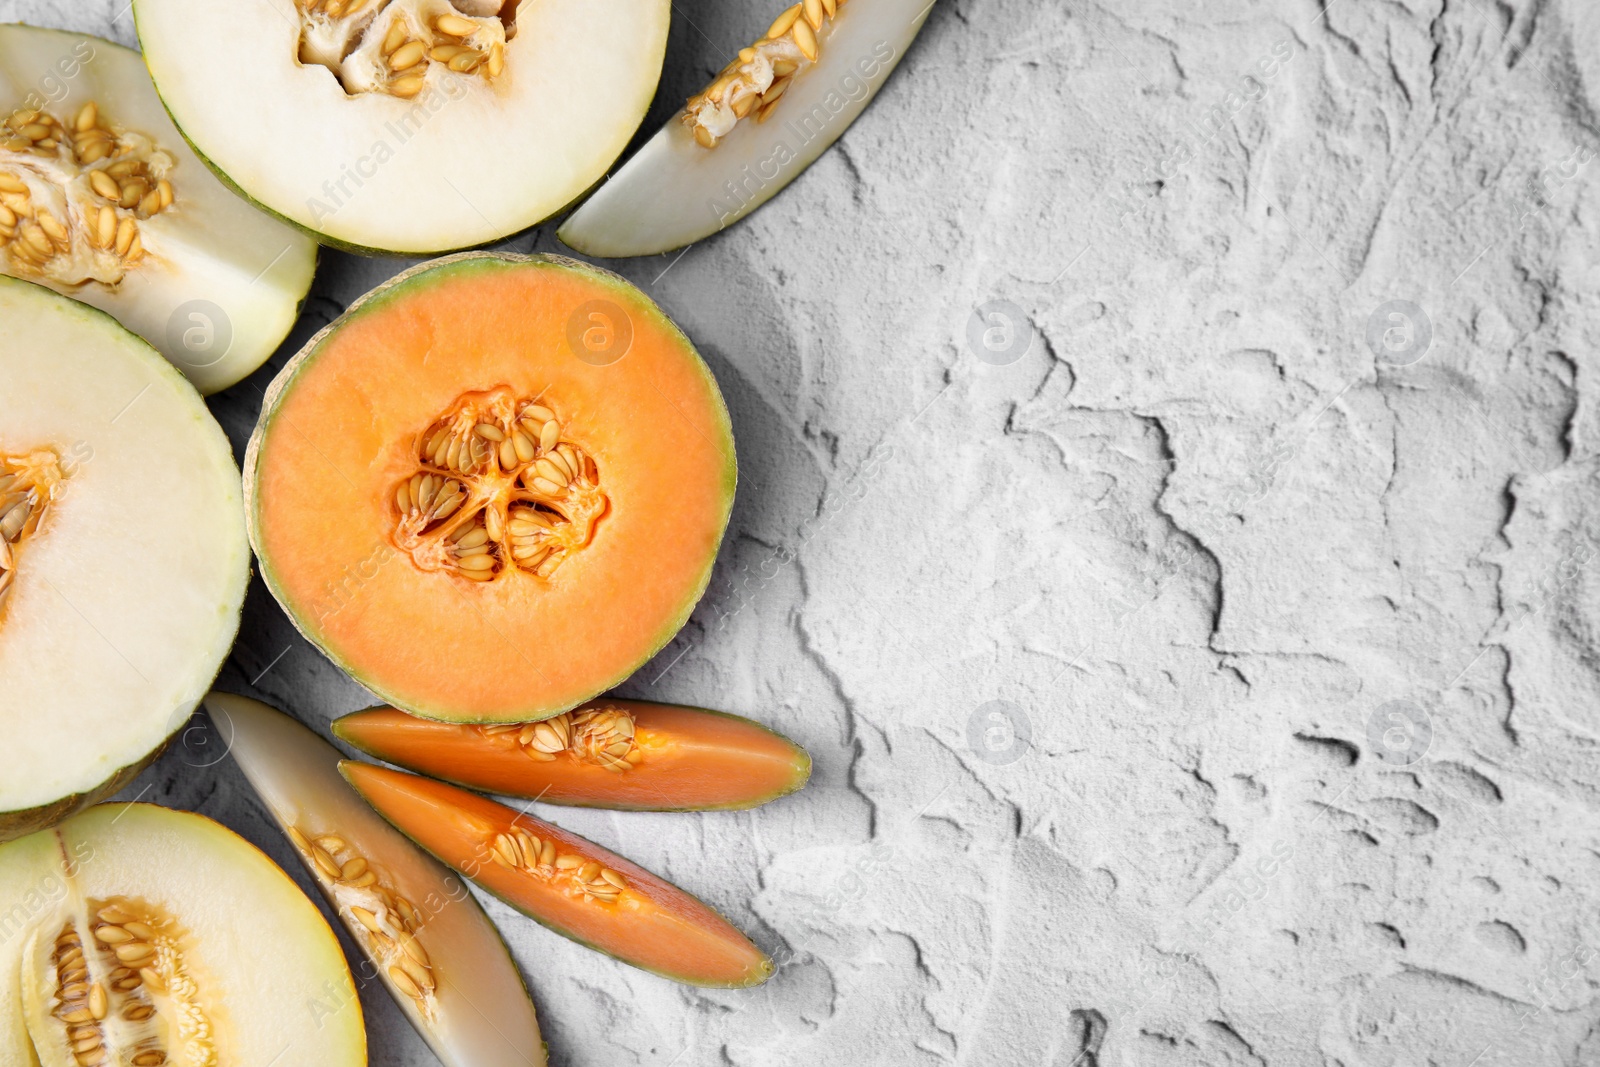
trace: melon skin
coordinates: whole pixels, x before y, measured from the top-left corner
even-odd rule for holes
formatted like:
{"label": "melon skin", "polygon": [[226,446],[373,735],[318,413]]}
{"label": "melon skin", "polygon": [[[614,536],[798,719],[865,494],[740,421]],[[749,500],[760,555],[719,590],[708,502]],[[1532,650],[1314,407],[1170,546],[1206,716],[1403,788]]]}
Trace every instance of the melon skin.
{"label": "melon skin", "polygon": [[[626,278],[608,270],[560,255],[462,252],[414,266],[360,297],[345,313],[319,331],[277,375],[265,393],[261,414],[242,461],[246,525],[263,580],[299,632],[335,664],[380,698],[411,715],[448,723],[490,723],[535,721],[563,713],[620,684],[669,644],[688,620],[709,585],[719,547],[731,517],[738,476],[731,417],[713,374],[680,328]],[[472,277],[473,273],[525,269],[565,271],[603,287],[608,293],[670,335],[683,357],[691,361],[707,390],[713,424],[708,430],[726,444],[718,488],[720,499],[713,546],[696,569],[674,610],[662,618],[634,657],[557,701],[530,701],[494,710],[466,704],[424,700],[390,683],[344,651],[316,621],[313,604],[302,603],[284,580],[267,540],[270,522],[264,515],[262,487],[264,454],[285,400],[331,338],[351,324],[397,306],[426,287]],[[463,392],[485,383],[461,382]]]}
{"label": "melon skin", "polygon": [[[7,344],[56,329],[69,338],[77,363],[62,372],[76,374],[94,360],[106,360],[100,371],[106,379],[127,375],[145,383],[140,396],[169,407],[170,433],[187,436],[193,470],[179,479],[215,492],[204,518],[209,534],[198,542],[217,557],[205,563],[212,575],[193,585],[184,570],[163,570],[168,582],[183,598],[177,612],[186,618],[183,640],[197,643],[184,662],[167,664],[184,679],[149,679],[172,688],[170,705],[117,706],[117,690],[95,687],[90,663],[53,684],[55,717],[72,717],[74,699],[93,711],[81,712],[83,727],[66,744],[84,746],[103,715],[114,721],[148,717],[151,724],[104,756],[123,760],[97,782],[80,771],[69,790],[48,801],[9,808],[0,800],[0,843],[45,830],[113,796],[153,763],[185,724],[223,665],[239,628],[249,572],[248,548],[231,446],[190,382],[156,350],[106,312],[65,297],[41,285],[0,274],[0,386],[25,379],[26,365]],[[0,690],[0,717],[37,715],[38,707],[14,702],[28,679],[14,674]],[[28,576],[29,560],[23,554],[8,613],[21,614],[17,593]],[[119,607],[117,598],[98,594],[81,605],[90,612]],[[7,426],[0,423],[0,452],[43,442],[7,438]],[[0,788],[23,779],[35,766],[26,762],[0,782]],[[48,408],[53,399],[40,393],[27,406]],[[125,442],[106,456],[109,463],[129,447]],[[150,603],[127,606],[129,612],[148,612]],[[76,487],[72,477],[65,484],[69,504]],[[4,389],[0,387],[0,415],[5,411]],[[12,617],[4,621],[13,627],[26,621]],[[76,378],[58,379],[69,390]],[[0,637],[0,663],[7,643]],[[74,424],[64,417],[57,429]],[[176,631],[167,629],[168,640],[176,640]],[[151,630],[146,621],[133,628]],[[46,528],[40,539],[55,536]]]}

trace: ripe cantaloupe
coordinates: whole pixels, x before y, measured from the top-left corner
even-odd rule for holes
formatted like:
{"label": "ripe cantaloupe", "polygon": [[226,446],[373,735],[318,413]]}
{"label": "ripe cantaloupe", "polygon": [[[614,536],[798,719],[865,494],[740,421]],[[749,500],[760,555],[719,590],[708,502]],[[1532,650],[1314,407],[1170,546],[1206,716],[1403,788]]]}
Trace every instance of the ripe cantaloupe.
{"label": "ripe cantaloupe", "polygon": [[304,634],[350,674],[392,705],[422,717],[461,722],[522,722],[556,715],[621,682],[673,638],[704,591],[731,509],[737,474],[729,417],[716,382],[688,340],[650,300],[626,281],[587,265],[552,257],[470,253],[423,264],[368,295],[313,339],[273,382],[245,459],[247,521],[265,582]]}

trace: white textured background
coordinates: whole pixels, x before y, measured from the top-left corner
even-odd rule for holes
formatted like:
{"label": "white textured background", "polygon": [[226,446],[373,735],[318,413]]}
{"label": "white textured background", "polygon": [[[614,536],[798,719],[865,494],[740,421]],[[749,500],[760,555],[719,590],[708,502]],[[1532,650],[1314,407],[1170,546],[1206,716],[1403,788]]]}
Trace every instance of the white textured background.
{"label": "white textured background", "polygon": [[[691,991],[590,954],[490,903],[532,985],[556,1064],[1438,1065],[1600,1064],[1600,774],[1600,616],[1595,565],[1600,189],[1600,6],[1593,0],[1337,0],[1333,2],[941,0],[909,56],[863,119],[781,198],[735,229],[682,254],[619,266],[682,323],[716,371],[733,412],[742,472],[737,508],[711,592],[687,630],[625,693],[750,713],[808,745],[818,769],[806,792],[753,813],[688,816],[554,811],[555,820],[659,870],[722,909],[785,965],[755,992]],[[257,693],[318,726],[369,701],[300,638],[257,582],[223,687]],[[289,864],[290,852],[202,722],[129,792],[217,816]],[[776,11],[744,0],[679,0],[654,127]],[[359,294],[407,264],[327,253],[304,319],[273,365],[212,403],[241,451],[272,369]],[[0,0],[0,15],[133,39],[124,0]],[[995,299],[1021,309],[1026,355],[997,367],[967,341],[973,307]],[[431,1062],[380,989],[366,990],[376,1065]],[[1368,325],[1388,301],[1411,302],[1411,321],[1379,315],[1376,349]],[[559,251],[548,227],[506,247]]]}

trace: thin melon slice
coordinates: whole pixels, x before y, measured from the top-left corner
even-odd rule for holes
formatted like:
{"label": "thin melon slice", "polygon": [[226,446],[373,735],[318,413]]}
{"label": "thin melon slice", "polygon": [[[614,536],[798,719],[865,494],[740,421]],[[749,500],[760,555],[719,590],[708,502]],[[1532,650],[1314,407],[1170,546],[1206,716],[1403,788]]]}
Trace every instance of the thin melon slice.
{"label": "thin melon slice", "polygon": [[653,97],[665,52],[671,0],[535,0],[257,0],[241,5],[202,0],[135,0],[134,14],[146,60],[165,104],[198,152],[246,195],[325,241],[360,251],[429,254],[493,242],[557,212],[600,179],[634,134]]}
{"label": "thin melon slice", "polygon": [[249,574],[239,478],[229,443],[192,386],[148,345],[104,314],[33,284],[0,276],[0,726],[6,734],[7,769],[0,777],[0,841],[39,829],[113,792],[131,779],[186,719],[209,686],[233,643]]}
{"label": "thin melon slice", "polygon": [[410,713],[447,721],[523,722],[560,713],[616,685],[673,638],[705,588],[732,503],[737,474],[729,418],[716,383],[684,335],[637,288],[597,268],[554,258],[467,253],[417,267],[365,297],[310,342],[273,382],[245,459],[248,520],[265,582],[304,634],[366,687]]}
{"label": "thin melon slice", "polygon": [[338,737],[380,759],[475,789],[558,804],[633,810],[720,810],[752,808],[796,791],[809,780],[811,757],[795,743],[749,719],[704,709],[607,697],[586,703],[578,709],[537,723],[478,726],[425,721],[388,708],[362,711],[337,720],[332,726]]}
{"label": "thin melon slice", "polygon": [[205,394],[228,387],[261,366],[287,334],[312,281],[316,243],[235,196],[201,163],[172,124],[137,53],[96,37],[17,25],[2,25],[0,37],[0,272],[38,282],[106,311],[157,347]]}
{"label": "thin melon slice", "polygon": [[779,193],[837,140],[867,106],[909,48],[936,0],[808,0],[784,10],[761,39],[741,50],[725,70],[631,158],[561,226],[558,237],[570,247],[597,257],[643,256],[673,250],[709,236],[734,223]]}
{"label": "thin melon slice", "polygon": [[339,751],[292,718],[253,699],[213,692],[205,701],[221,735],[230,740],[230,752],[292,843],[307,869],[406,1016],[446,1067],[542,1067],[546,1059],[534,1008],[504,943],[463,882],[376,815],[338,774]]}
{"label": "thin melon slice", "polygon": [[741,933],[703,902],[628,860],[553,825],[445,783],[348,760],[339,766],[349,781],[378,812],[425,849],[529,917],[560,934],[637,967],[686,984],[721,987],[746,987],[764,982],[772,973],[772,962]]}
{"label": "thin melon slice", "polygon": [[7,936],[0,940],[0,1017],[11,1021],[0,1037],[0,1066],[40,1063],[44,1067],[266,1067],[284,1063],[360,1067],[367,1062],[362,1010],[337,940],[319,912],[279,869],[247,841],[203,816],[141,804],[96,806],[55,828],[0,847],[0,888],[32,887],[32,893],[7,897]]}

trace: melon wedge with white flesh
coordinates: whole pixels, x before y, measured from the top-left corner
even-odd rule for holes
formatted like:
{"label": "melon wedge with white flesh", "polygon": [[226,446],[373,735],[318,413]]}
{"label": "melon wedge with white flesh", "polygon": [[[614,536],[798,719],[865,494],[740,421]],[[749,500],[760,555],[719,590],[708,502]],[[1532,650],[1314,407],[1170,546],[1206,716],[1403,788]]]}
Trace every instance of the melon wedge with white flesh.
{"label": "melon wedge with white flesh", "polygon": [[784,10],[762,38],[739,52],[731,64],[631,158],[562,225],[557,236],[570,247],[596,257],[643,256],[669,251],[703,239],[738,221],[777,194],[833,144],[866,107],[909,48],[936,0],[808,0]]}
{"label": "melon wedge with white flesh", "polygon": [[100,312],[34,284],[0,276],[0,727],[5,733],[6,768],[0,775],[0,841],[38,830],[122,788],[187,719],[228,655],[237,630],[250,567],[239,478],[229,443],[192,386],[149,345]]}
{"label": "melon wedge with white flesh", "polygon": [[213,692],[205,702],[221,736],[230,740],[230,751],[330,903],[406,1016],[446,1067],[539,1067],[547,1061],[534,1009],[504,942],[459,877],[425,854],[374,812],[338,773],[339,751],[290,716],[249,698]]}
{"label": "melon wedge with white flesh", "polygon": [[773,972],[772,962],[744,935],[703,902],[634,863],[573,833],[452,785],[354,760],[339,765],[346,778],[380,814],[423,848],[527,916],[554,931],[623,962],[682,983],[710,987],[746,987],[763,983]]}
{"label": "melon wedge with white flesh", "polygon": [[244,4],[197,0],[135,0],[134,13],[145,58],[164,102],[197,151],[247,196],[327,242],[357,251],[421,254],[481,245],[517,232],[561,210],[600,179],[637,130],[653,97],[665,54],[671,0],[453,0],[257,0]]}
{"label": "melon wedge with white flesh", "polygon": [[225,389],[261,366],[288,333],[309,288],[316,261],[316,243],[237,197],[190,150],[167,115],[138,53],[96,37],[17,25],[0,25],[0,273],[31,279],[106,311],[161,350],[204,393]]}
{"label": "melon wedge with white flesh", "polygon": [[5,890],[4,936],[0,945],[0,1065],[55,1067],[265,1067],[289,1064],[360,1067],[366,1063],[366,1037],[357,994],[338,941],[320,913],[285,874],[249,842],[204,816],[143,804],[108,804],[95,807],[51,829],[0,847],[0,889]]}

